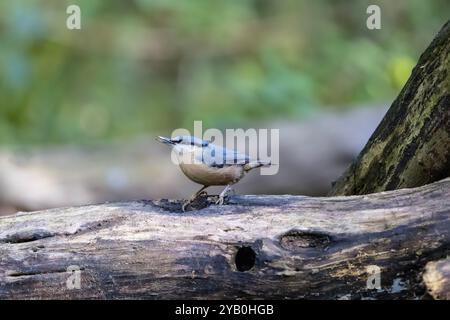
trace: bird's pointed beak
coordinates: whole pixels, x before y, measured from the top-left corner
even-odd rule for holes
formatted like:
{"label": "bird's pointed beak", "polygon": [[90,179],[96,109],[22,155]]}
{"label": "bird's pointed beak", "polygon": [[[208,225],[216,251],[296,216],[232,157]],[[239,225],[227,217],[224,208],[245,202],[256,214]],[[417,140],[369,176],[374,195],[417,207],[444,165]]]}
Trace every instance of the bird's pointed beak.
{"label": "bird's pointed beak", "polygon": [[156,140],[165,144],[171,145],[175,144],[171,141],[171,139],[166,137],[160,136],[156,137]]}

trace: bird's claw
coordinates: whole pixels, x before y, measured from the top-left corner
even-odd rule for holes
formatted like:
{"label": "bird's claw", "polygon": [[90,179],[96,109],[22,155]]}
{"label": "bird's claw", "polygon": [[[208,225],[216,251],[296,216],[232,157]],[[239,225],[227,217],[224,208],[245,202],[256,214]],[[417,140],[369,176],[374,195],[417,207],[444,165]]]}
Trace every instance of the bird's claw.
{"label": "bird's claw", "polygon": [[217,205],[223,205],[225,201],[225,199],[230,193],[234,193],[234,191],[229,185],[219,196],[218,200],[214,203]]}
{"label": "bird's claw", "polygon": [[224,198],[223,196],[219,196],[218,200],[214,203],[217,205],[223,205],[224,203]]}
{"label": "bird's claw", "polygon": [[182,206],[182,211],[185,212],[187,207],[191,202],[190,200],[186,201]]}
{"label": "bird's claw", "polygon": [[208,195],[206,191],[202,191],[201,193],[195,195],[189,199],[185,201],[185,202],[182,206],[182,211],[185,212],[187,207],[194,202],[198,198],[203,196],[203,197]]}

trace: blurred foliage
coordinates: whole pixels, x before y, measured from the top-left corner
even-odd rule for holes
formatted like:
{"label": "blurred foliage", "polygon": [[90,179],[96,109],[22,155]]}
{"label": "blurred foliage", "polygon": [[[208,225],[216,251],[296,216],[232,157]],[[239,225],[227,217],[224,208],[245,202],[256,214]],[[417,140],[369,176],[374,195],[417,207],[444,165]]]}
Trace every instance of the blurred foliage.
{"label": "blurred foliage", "polygon": [[[251,120],[265,120],[277,118],[300,118],[322,109],[392,100],[402,87],[418,57],[448,18],[448,0],[349,1],[253,0],[114,0],[9,0],[0,2],[0,144],[86,143],[155,132],[168,134],[176,127],[192,128],[193,120],[204,120],[204,127],[240,126]],[[82,9],[82,30],[72,31],[66,28],[66,6],[77,3]],[[382,30],[366,29],[366,9],[369,4],[378,4],[382,11]]]}

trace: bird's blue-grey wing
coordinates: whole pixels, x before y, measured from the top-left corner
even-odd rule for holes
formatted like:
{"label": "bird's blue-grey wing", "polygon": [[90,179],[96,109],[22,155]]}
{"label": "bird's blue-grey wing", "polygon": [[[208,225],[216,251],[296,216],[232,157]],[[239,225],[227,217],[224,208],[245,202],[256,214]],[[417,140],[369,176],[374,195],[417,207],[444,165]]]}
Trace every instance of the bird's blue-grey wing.
{"label": "bird's blue-grey wing", "polygon": [[229,165],[237,164],[241,164],[243,165],[250,162],[250,158],[246,155],[234,150],[227,149],[222,147],[213,145],[210,145],[204,149],[202,153],[203,158],[202,161],[209,166],[214,167],[221,167]]}

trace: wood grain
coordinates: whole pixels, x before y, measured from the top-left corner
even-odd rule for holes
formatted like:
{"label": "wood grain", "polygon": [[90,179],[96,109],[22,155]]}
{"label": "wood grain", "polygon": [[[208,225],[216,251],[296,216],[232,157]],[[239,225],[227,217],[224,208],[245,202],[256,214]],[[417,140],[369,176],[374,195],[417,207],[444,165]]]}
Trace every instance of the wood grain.
{"label": "wood grain", "polygon": [[[450,178],[423,187],[361,196],[322,198],[298,196],[234,196],[223,206],[212,205],[213,197],[204,198],[195,205],[206,208],[181,213],[181,201],[160,200],[114,203],[57,209],[0,217],[0,299],[71,299],[75,298],[114,299],[134,298],[141,299],[267,298],[286,299],[307,298],[311,299],[420,298],[428,296],[422,278],[422,273],[427,262],[445,258],[450,248]],[[381,267],[381,290],[367,289],[367,268],[370,264]],[[71,274],[66,271],[72,265],[80,267],[81,289],[69,289],[66,283]]]}

